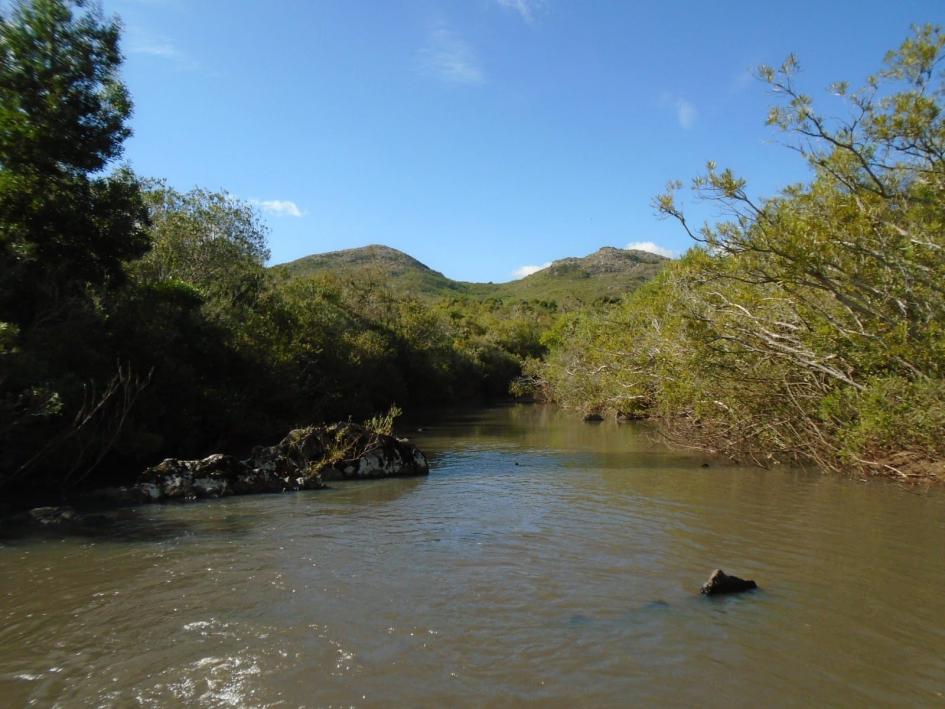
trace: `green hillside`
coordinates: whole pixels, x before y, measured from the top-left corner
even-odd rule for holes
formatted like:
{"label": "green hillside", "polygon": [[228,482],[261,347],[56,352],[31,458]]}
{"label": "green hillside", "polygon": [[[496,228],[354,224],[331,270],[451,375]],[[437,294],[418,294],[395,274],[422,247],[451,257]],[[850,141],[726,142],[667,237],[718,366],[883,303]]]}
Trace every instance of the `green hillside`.
{"label": "green hillside", "polygon": [[502,298],[555,300],[560,303],[569,301],[592,302],[604,299],[613,300],[635,289],[658,273],[669,259],[648,252],[605,247],[585,257],[572,257],[554,261],[550,266],[522,279],[502,284],[498,287]]}
{"label": "green hillside", "polygon": [[556,301],[560,304],[593,302],[616,299],[633,290],[660,271],[668,259],[648,252],[605,247],[587,256],[566,258],[553,262],[550,266],[524,278],[506,283],[471,283],[452,280],[403,252],[380,244],[313,255],[272,267],[273,273],[288,279],[331,273],[343,278],[374,278],[387,284],[392,290],[436,297],[466,296],[479,299]]}
{"label": "green hillside", "polygon": [[450,279],[403,252],[381,245],[371,245],[363,247],[310,255],[288,263],[273,266],[271,270],[278,275],[288,278],[300,278],[329,272],[341,278],[362,277],[376,277],[395,290],[437,296],[453,293],[462,294],[467,292],[465,285]]}

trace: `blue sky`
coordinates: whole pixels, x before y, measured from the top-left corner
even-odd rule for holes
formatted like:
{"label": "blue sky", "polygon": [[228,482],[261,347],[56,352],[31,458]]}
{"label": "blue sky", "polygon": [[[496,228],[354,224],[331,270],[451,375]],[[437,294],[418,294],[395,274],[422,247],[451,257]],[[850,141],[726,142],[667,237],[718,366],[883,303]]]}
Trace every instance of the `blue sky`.
{"label": "blue sky", "polygon": [[[693,177],[710,158],[748,178],[752,192],[762,196],[805,177],[807,169],[763,120],[774,98],[749,72],[760,63],[778,64],[792,50],[801,59],[803,87],[818,100],[831,80],[848,79],[855,84],[879,67],[885,51],[900,44],[912,23],[945,21],[943,0],[798,0],[788,3],[727,1],[478,0],[105,0],[105,9],[124,20],[125,77],[135,101],[134,132],[124,156],[141,175],[166,178],[175,188],[207,187],[256,202],[268,221],[273,264],[324,251],[380,243],[399,248],[454,279],[499,282],[563,256],[584,255],[602,246],[647,242],[677,254],[689,246],[678,225],[655,217],[650,200],[671,179]],[[714,217],[711,208],[688,204],[698,219]]]}

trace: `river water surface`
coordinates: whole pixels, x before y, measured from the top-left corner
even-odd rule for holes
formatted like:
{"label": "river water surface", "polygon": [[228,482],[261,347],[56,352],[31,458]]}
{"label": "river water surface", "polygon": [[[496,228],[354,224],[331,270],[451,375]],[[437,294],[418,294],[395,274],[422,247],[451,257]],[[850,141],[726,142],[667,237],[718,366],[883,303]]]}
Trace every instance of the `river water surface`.
{"label": "river water surface", "polygon": [[[411,435],[434,459],[430,478],[335,484],[332,490],[136,508],[113,513],[115,523],[87,536],[7,536],[0,541],[0,706],[439,706],[532,704],[606,706],[634,704],[715,706],[945,704],[945,494],[788,470],[763,471],[720,465],[662,447],[641,427],[585,423],[549,407],[513,406],[436,417]],[[758,580],[760,591],[716,600],[698,596],[698,587],[715,567]]]}

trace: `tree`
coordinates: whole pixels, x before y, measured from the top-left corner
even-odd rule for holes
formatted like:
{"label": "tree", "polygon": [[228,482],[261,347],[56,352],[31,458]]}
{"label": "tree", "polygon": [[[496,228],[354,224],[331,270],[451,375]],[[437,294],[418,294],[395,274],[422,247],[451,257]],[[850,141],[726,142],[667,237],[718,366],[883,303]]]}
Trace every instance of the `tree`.
{"label": "tree", "polygon": [[[100,349],[103,321],[101,299],[125,280],[124,262],[141,256],[148,249],[147,216],[136,179],[127,169],[104,173],[121,153],[132,105],[120,77],[119,25],[83,0],[19,0],[0,16],[0,327],[6,334],[0,357],[0,391],[4,456],[0,469],[20,470],[15,451],[29,451],[29,429],[39,441],[56,437],[45,427],[56,421],[63,425],[85,406],[89,390],[106,390],[117,365]],[[125,381],[136,380],[125,368],[117,367]],[[16,432],[17,446],[7,445]]]}
{"label": "tree", "polygon": [[[945,217],[945,84],[941,67],[945,57],[945,36],[938,27],[924,25],[886,58],[885,67],[854,92],[844,81],[833,84],[829,90],[850,105],[849,119],[827,119],[796,86],[797,62],[792,56],[777,70],[763,66],[758,73],[785,101],[770,111],[768,123],[797,137],[795,148],[813,170],[811,183],[787,188],[777,197],[757,202],[748,197],[744,181],[710,163],[707,173],[693,182],[697,193],[723,204],[733,219],[691,234],[708,247],[709,255],[689,275],[690,292],[701,294],[691,316],[715,351],[705,359],[734,380],[761,382],[766,395],[747,396],[750,386],[726,400],[730,439],[760,455],[798,454],[835,467],[854,465],[905,475],[889,458],[910,449],[915,457],[934,456],[931,431],[941,433],[945,340],[945,239],[941,233]],[[887,420],[880,425],[870,410],[876,400],[884,398],[908,425]],[[686,221],[667,194],[657,204],[665,213]]]}
{"label": "tree", "polygon": [[100,174],[122,151],[122,144],[131,132],[126,123],[133,106],[117,74],[122,59],[118,47],[119,27],[117,21],[104,21],[98,9],[87,9],[84,0],[35,0],[16,2],[8,16],[0,17],[0,257],[0,304],[3,319],[25,327],[87,286],[112,286],[123,280],[122,262],[145,253],[148,243],[144,229],[146,217],[133,176],[124,169],[106,177]]}
{"label": "tree", "polygon": [[217,193],[198,188],[185,193],[172,189],[162,181],[150,181],[145,186],[145,197],[150,217],[152,246],[148,254],[135,264],[134,270],[145,282],[180,281],[196,289],[205,301],[205,309],[211,318],[237,327],[247,319],[255,306],[265,283],[265,262],[269,257],[266,228],[254,207],[226,193]]}
{"label": "tree", "polygon": [[750,197],[746,181],[712,163],[692,184],[695,193],[720,205],[728,220],[697,229],[690,226],[674,198],[679,182],[655,200],[659,212],[679,220],[698,246],[668,268],[656,282],[604,317],[579,324],[568,343],[559,344],[535,374],[561,398],[574,404],[616,406],[631,398],[644,403],[680,441],[764,464],[776,460],[812,460],[826,467],[908,476],[943,465],[945,423],[945,125],[945,34],[937,27],[923,26],[887,57],[885,67],[854,92],[842,81],[830,86],[831,93],[849,103],[849,118],[828,119],[797,86],[798,63],[792,56],[778,69],[762,67],[758,73],[783,101],[770,112],[768,122],[797,139],[793,146],[811,167],[811,179],[764,200]]}

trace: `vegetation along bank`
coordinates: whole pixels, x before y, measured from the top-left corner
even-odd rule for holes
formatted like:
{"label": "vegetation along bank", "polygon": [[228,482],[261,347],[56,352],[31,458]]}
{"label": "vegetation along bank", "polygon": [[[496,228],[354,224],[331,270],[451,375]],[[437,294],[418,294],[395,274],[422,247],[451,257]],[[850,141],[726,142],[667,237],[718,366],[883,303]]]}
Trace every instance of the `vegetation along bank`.
{"label": "vegetation along bank", "polygon": [[827,119],[799,87],[796,61],[759,72],[782,99],[767,120],[790,135],[812,178],[761,201],[750,196],[745,180],[711,163],[691,187],[722,206],[729,220],[698,228],[688,223],[674,196],[678,182],[654,201],[657,209],[689,230],[696,246],[675,262],[647,253],[605,248],[587,257],[566,259],[512,284],[478,284],[454,282],[399,251],[380,246],[316,255],[268,269],[267,229],[253,206],[223,192],[177,190],[161,180],[141,177],[120,164],[133,103],[121,79],[120,25],[83,4],[61,0],[14,2],[0,20],[0,428],[0,485],[7,499],[63,495],[82,488],[129,484],[140,471],[167,457],[200,458],[215,450],[240,451],[279,439],[286,430],[322,421],[362,419],[396,404],[405,407],[474,402],[515,393],[540,397],[584,411],[651,417],[672,437],[720,454],[763,464],[812,461],[826,468],[909,478],[944,478],[945,258],[945,132],[941,62],[945,38],[937,27],[919,27],[859,90],[838,82],[832,90],[849,104],[848,120]]}

